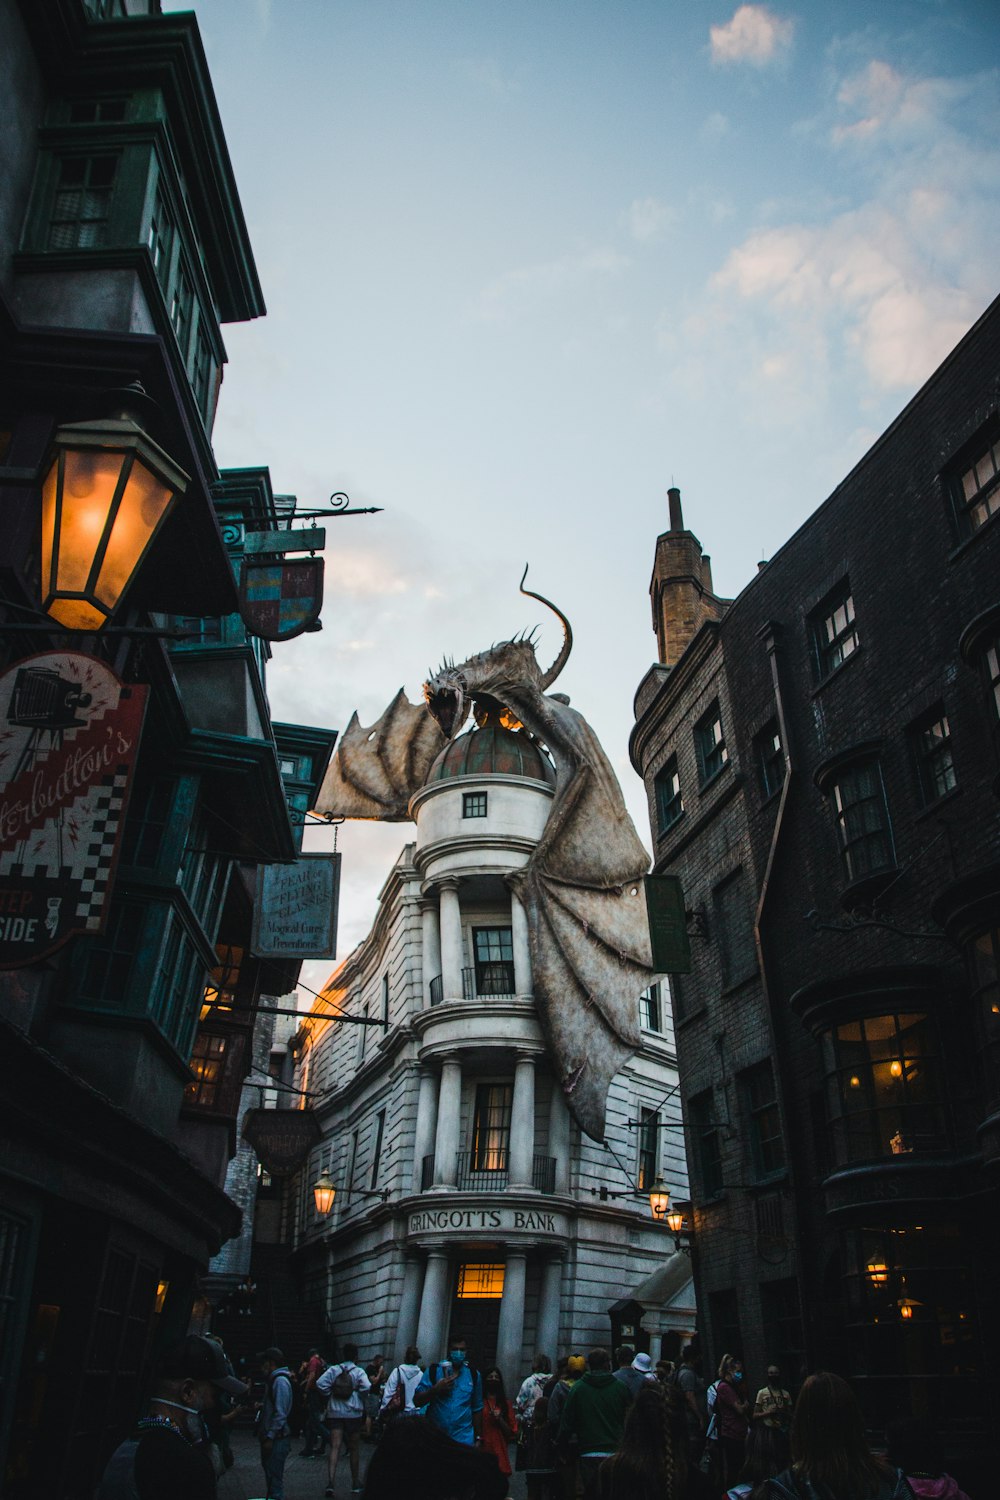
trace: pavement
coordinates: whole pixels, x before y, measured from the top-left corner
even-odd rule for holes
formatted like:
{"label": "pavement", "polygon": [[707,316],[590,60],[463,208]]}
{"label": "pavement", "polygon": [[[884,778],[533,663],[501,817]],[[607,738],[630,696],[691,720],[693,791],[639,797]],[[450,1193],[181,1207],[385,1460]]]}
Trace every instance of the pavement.
{"label": "pavement", "polygon": [[[258,1444],[249,1428],[239,1427],[232,1433],[232,1446],[236,1462],[218,1482],[218,1500],[268,1500]],[[328,1471],[327,1459],[301,1458],[302,1439],[294,1440],[284,1475],[284,1500],[323,1500]],[[351,1478],[347,1458],[341,1455],[336,1481],[336,1500],[352,1500]],[[512,1500],[524,1500],[526,1489],[523,1474],[511,1475],[509,1494]],[[362,1484],[373,1446],[362,1442],[361,1447],[361,1480]]]}

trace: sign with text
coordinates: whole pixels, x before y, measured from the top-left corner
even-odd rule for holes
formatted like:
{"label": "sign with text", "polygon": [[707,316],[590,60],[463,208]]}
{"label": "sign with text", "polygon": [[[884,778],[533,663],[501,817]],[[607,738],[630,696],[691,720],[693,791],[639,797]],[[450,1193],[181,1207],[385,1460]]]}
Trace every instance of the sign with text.
{"label": "sign with text", "polygon": [[682,974],[691,972],[691,952],[687,926],[683,890],[679,877],[667,875],[645,875],[644,880],[653,969],[658,973]]}
{"label": "sign with text", "polygon": [[335,957],[340,875],[340,854],[301,854],[294,864],[258,867],[258,881],[251,950],[258,957],[304,958],[330,958]]}
{"label": "sign with text", "polygon": [[104,662],[77,652],[47,652],[15,664],[0,677],[0,970],[18,967],[45,957],[77,933],[98,933],[103,929],[147,698],[147,686],[123,683]]}
{"label": "sign with text", "polygon": [[242,1133],[253,1149],[263,1168],[273,1177],[286,1177],[295,1173],[306,1161],[312,1148],[323,1136],[313,1109],[276,1109],[254,1108],[247,1111]]}
{"label": "sign with text", "polygon": [[411,1236],[434,1231],[481,1231],[542,1233],[560,1237],[566,1236],[565,1216],[557,1211],[510,1207],[480,1208],[447,1208],[427,1209],[409,1215],[408,1231]]}

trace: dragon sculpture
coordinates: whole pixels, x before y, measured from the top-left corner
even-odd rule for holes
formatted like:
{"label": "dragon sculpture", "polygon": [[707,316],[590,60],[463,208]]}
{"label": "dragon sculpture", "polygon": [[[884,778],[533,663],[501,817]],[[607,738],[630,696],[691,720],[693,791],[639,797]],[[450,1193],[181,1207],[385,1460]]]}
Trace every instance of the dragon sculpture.
{"label": "dragon sculpture", "polygon": [[551,608],[563,625],[565,639],[553,665],[543,673],[530,638],[507,640],[457,666],[448,662],[424,684],[424,707],[408,703],[402,689],[375,727],[363,729],[354,714],[316,802],[322,814],[402,820],[411,797],[423,785],[436,755],[462,730],[471,708],[479,720],[488,715],[531,735],[546,747],[556,767],[555,794],[545,829],[526,866],[505,878],[526,909],[536,1005],[569,1109],[588,1137],[603,1142],[607,1093],[613,1076],[639,1045],[636,996],[651,979],[651,956],[642,882],[649,861],[628,814],[617,779],[593,730],[563,695],[548,692],[571,654],[572,632],[567,618],[548,599],[525,588],[526,566],[520,591]]}

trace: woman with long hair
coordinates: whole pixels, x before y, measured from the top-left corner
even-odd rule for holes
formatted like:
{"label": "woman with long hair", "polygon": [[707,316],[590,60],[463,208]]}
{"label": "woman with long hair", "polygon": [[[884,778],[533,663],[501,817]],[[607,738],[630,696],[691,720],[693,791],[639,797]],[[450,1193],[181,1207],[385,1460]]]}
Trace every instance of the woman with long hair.
{"label": "woman with long hair", "polygon": [[706,1477],[690,1463],[685,1398],[675,1386],[648,1384],[640,1388],[627,1414],[621,1449],[602,1463],[599,1472],[599,1491],[601,1500],[711,1500],[716,1493]]}
{"label": "woman with long hair", "polygon": [[806,1378],[796,1402],[791,1427],[791,1466],[769,1483],[767,1495],[785,1500],[867,1500],[914,1500],[913,1492],[903,1473],[872,1453],[865,1436],[862,1412],[849,1383],[832,1372],[821,1372]]}
{"label": "woman with long hair", "polygon": [[789,1459],[789,1439],[787,1433],[777,1427],[770,1427],[762,1422],[755,1422],[751,1427],[746,1442],[744,1462],[737,1481],[726,1493],[726,1500],[766,1500],[768,1492],[768,1481],[786,1469]]}
{"label": "woman with long hair", "polygon": [[743,1371],[742,1362],[738,1356],[726,1353],[720,1362],[716,1387],[715,1413],[720,1486],[724,1490],[735,1484],[743,1466],[749,1425],[750,1402],[742,1394]]}
{"label": "woman with long hair", "polygon": [[486,1372],[483,1383],[482,1436],[482,1449],[494,1456],[503,1475],[509,1476],[512,1472],[507,1445],[516,1438],[517,1429],[513,1408],[506,1395],[502,1374],[498,1367],[493,1367]]}

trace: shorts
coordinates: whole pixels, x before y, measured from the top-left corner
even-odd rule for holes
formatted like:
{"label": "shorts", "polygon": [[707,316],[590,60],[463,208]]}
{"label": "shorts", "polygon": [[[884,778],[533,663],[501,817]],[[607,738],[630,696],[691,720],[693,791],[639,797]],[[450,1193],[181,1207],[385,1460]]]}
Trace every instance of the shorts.
{"label": "shorts", "polygon": [[362,1416],[344,1417],[335,1416],[326,1419],[325,1424],[330,1431],[341,1430],[346,1438],[360,1433],[363,1423]]}

